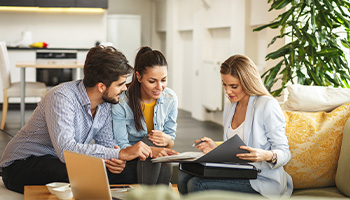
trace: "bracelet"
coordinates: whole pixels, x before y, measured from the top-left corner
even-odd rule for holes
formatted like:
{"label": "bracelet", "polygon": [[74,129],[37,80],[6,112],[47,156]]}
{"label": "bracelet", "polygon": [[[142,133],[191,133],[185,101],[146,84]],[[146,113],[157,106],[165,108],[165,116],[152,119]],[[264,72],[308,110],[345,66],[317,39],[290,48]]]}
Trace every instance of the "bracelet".
{"label": "bracelet", "polygon": [[274,151],[272,151],[273,155],[272,160],[270,162],[274,164],[277,162],[277,153]]}

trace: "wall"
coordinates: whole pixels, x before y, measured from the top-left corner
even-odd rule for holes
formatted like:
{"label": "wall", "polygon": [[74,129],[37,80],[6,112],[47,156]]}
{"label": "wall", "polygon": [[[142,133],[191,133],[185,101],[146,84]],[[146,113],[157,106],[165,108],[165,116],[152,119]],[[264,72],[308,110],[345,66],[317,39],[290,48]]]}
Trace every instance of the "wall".
{"label": "wall", "polygon": [[39,42],[41,41],[49,43],[49,47],[61,47],[84,48],[89,48],[95,45],[95,41],[106,41],[106,12],[102,13],[77,13],[55,12],[30,12],[20,11],[22,12],[14,11],[0,11],[0,40],[5,40],[8,44],[16,42],[21,39],[23,31],[32,31],[33,42]]}
{"label": "wall", "polygon": [[141,17],[141,44],[142,46],[147,45],[151,45],[152,41],[152,26],[153,26],[151,18],[152,14],[154,11],[151,2],[151,0],[109,0],[108,3],[109,3],[108,14],[123,14],[140,15]]}
{"label": "wall", "polygon": [[[21,38],[21,32],[25,30],[31,30],[35,41],[46,41],[55,47],[91,47],[97,40],[106,41],[106,15],[111,14],[124,14],[141,15],[142,27],[141,46],[148,45],[163,52],[166,56],[169,64],[169,87],[175,90],[179,98],[179,108],[191,112],[193,117],[199,120],[208,120],[221,124],[222,118],[222,111],[214,111],[208,112],[201,103],[206,96],[212,94],[203,87],[203,71],[202,66],[204,60],[223,61],[231,55],[239,53],[248,55],[256,64],[261,74],[273,65],[275,61],[266,62],[264,58],[266,54],[285,42],[279,40],[274,46],[267,48],[268,43],[279,31],[268,29],[258,32],[252,32],[253,29],[274,19],[279,14],[267,12],[269,6],[266,0],[109,0],[109,8],[107,12],[102,14],[36,13],[12,13],[0,12],[0,40],[15,41]],[[209,83],[218,80],[208,79]]]}
{"label": "wall", "polygon": [[[250,57],[256,64],[261,74],[273,65],[265,61],[264,57],[272,49],[267,49],[267,45],[278,32],[267,30],[259,32],[253,32],[253,29],[268,22],[277,16],[276,13],[268,13],[269,6],[266,1],[260,0],[154,0],[153,3],[156,12],[153,16],[153,33],[152,46],[157,46],[165,53],[168,60],[169,68],[169,86],[177,93],[179,100],[179,108],[189,111],[193,117],[199,120],[207,120],[222,124],[222,106],[227,100],[223,96],[223,92],[221,94],[222,99],[221,110],[210,110],[203,106],[203,102],[208,98],[211,98],[215,92],[222,91],[221,80],[219,75],[213,74],[214,75],[206,78],[203,68],[203,62],[210,61],[214,63],[222,62],[230,56],[236,54],[244,54]],[[209,89],[206,84],[212,85],[216,84],[216,89]]]}

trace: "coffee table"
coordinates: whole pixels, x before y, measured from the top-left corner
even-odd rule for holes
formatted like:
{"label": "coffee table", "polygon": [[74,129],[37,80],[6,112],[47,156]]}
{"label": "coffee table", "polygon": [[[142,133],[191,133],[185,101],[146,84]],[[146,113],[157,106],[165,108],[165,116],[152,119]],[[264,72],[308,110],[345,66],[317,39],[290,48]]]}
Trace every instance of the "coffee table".
{"label": "coffee table", "polygon": [[[58,200],[58,199],[55,195],[51,194],[45,185],[41,185],[39,186],[25,186],[24,189],[24,200]],[[175,184],[172,185],[174,191],[178,193],[177,185]],[[141,186],[137,184],[135,185],[131,185],[134,187],[139,187]],[[113,186],[123,186],[121,185],[110,185]],[[72,199],[74,200],[74,196]]]}

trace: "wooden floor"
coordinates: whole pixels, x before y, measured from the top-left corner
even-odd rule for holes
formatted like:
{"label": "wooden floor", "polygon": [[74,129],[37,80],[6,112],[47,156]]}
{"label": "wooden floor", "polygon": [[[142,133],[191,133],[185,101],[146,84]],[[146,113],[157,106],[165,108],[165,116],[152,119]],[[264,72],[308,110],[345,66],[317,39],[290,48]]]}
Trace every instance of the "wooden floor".
{"label": "wooden floor", "polygon": [[[222,140],[223,134],[223,127],[215,123],[199,121],[192,118],[190,113],[183,110],[179,110],[178,121],[177,119],[178,124],[174,149],[179,152],[192,151],[196,151],[196,148],[192,147],[194,140],[199,139],[204,136],[210,137],[215,140]],[[12,135],[16,134],[20,128],[20,111],[17,109],[7,111],[8,113],[6,121],[5,131]],[[12,137],[0,131],[0,156],[1,156],[5,147]],[[33,110],[27,109],[25,116],[26,120],[28,120]]]}

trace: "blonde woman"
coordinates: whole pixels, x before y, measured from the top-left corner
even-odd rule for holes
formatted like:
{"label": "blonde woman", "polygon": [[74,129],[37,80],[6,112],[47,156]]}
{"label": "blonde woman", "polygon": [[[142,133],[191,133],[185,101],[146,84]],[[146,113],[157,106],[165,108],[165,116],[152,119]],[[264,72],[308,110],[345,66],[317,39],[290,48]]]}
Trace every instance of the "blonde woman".
{"label": "blonde woman", "polygon": [[[224,128],[224,141],[237,134],[248,146],[241,146],[241,149],[249,150],[249,153],[239,154],[235,155],[241,159],[250,161],[256,168],[261,169],[261,173],[259,173],[257,179],[208,179],[194,176],[180,171],[178,181],[179,191],[183,194],[190,192],[214,189],[234,191],[260,194],[267,197],[276,196],[290,196],[293,188],[291,177],[284,171],[283,166],[290,160],[290,153],[287,139],[285,133],[285,120],[279,104],[268,92],[264,86],[257,69],[255,65],[248,57],[241,55],[234,55],[227,59],[221,66],[220,70],[222,81],[226,94],[230,101],[225,107],[223,124]],[[200,150],[206,153],[217,147],[216,143],[211,138],[203,137],[201,140],[205,141],[195,147]],[[196,144],[200,140],[196,140]]]}

